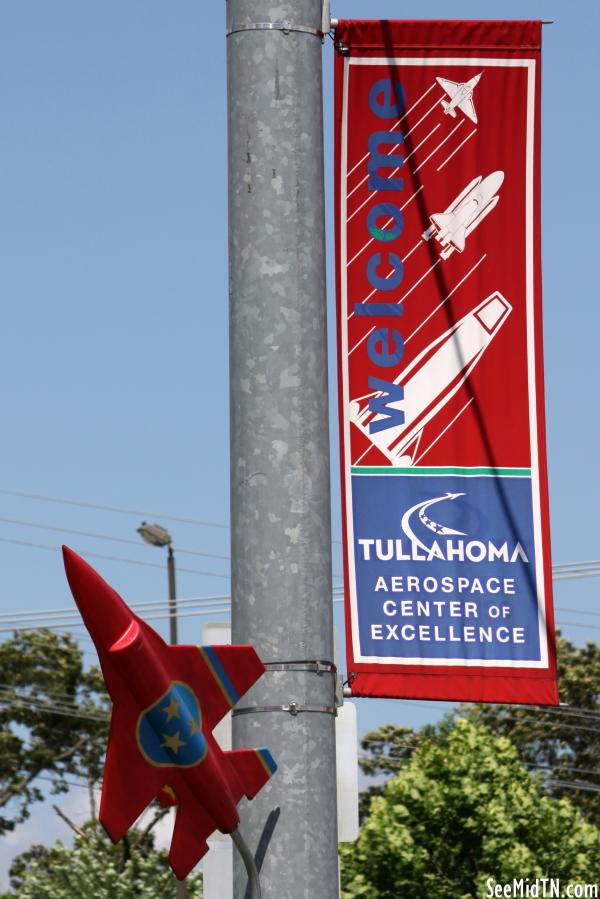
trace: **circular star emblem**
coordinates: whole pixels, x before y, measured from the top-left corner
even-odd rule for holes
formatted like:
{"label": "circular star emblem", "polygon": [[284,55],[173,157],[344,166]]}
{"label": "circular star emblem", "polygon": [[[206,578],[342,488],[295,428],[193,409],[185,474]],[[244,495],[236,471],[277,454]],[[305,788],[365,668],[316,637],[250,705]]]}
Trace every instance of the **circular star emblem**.
{"label": "circular star emblem", "polygon": [[207,746],[202,730],[201,709],[197,698],[189,686],[181,682],[173,682],[165,694],[139,716],[137,727],[137,740],[140,751],[146,760],[155,766],[164,767],[191,767],[201,762],[206,754]]}

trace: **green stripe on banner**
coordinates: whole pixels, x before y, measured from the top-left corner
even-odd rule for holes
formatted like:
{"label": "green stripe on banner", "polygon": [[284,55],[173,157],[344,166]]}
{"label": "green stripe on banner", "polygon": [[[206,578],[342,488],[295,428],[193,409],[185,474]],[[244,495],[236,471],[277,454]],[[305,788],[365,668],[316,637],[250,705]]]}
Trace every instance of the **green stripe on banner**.
{"label": "green stripe on banner", "polygon": [[376,474],[405,475],[444,475],[473,476],[526,477],[531,477],[531,468],[464,467],[420,467],[416,466],[410,467],[375,466],[351,466],[351,474],[367,475]]}

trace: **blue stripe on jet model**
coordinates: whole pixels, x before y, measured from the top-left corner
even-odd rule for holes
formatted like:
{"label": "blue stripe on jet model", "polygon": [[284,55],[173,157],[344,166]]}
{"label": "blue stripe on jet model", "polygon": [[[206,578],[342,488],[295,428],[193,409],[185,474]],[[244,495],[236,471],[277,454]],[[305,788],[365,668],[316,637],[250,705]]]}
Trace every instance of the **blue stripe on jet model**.
{"label": "blue stripe on jet model", "polygon": [[268,749],[262,748],[257,750],[263,764],[267,770],[271,775],[274,774],[277,769],[277,765]]}
{"label": "blue stripe on jet model", "polygon": [[239,696],[216,653],[212,646],[204,646],[203,649],[208,657],[216,675],[219,679],[223,688],[228,695],[232,706],[239,700]]}

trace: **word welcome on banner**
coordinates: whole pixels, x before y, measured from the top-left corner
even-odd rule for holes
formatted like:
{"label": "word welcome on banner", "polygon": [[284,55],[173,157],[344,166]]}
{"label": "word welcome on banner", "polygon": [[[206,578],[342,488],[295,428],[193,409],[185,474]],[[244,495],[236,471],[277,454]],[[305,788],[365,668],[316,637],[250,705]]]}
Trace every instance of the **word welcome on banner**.
{"label": "word welcome on banner", "polygon": [[539,218],[540,64],[541,22],[389,22],[341,21],[336,31],[336,161],[338,345],[348,664],[352,693],[360,695],[557,704],[544,429]]}

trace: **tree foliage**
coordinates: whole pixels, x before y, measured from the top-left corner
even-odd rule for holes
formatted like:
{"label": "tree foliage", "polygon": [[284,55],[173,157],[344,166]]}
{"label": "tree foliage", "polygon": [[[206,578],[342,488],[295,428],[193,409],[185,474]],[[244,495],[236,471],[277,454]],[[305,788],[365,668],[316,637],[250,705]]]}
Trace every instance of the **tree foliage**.
{"label": "tree foliage", "polygon": [[65,778],[71,775],[83,776],[91,783],[100,780],[107,736],[109,702],[99,669],[83,670],[81,649],[70,635],[38,630],[17,633],[12,639],[0,644],[0,835],[12,829],[27,817],[32,803],[43,798],[38,779],[42,775],[50,776],[54,782],[54,792],[68,790]]}
{"label": "tree foliage", "polygon": [[[438,724],[427,726],[418,731],[390,724],[365,735],[361,744],[365,753],[360,760],[361,769],[368,775],[381,778],[398,773],[424,739],[440,740],[449,733],[457,717],[467,717],[475,723],[485,725],[497,734],[508,737],[517,748],[525,765],[542,774],[547,794],[554,796],[566,796],[579,807],[589,821],[600,827],[600,793],[588,788],[600,787],[600,757],[597,750],[600,737],[600,645],[590,642],[579,648],[560,636],[557,641],[560,697],[563,706],[559,709],[545,709],[507,705],[465,704]],[[361,797],[361,820],[367,816],[371,797],[383,793],[383,784],[377,784],[368,788]],[[585,789],[575,789],[579,782]]]}
{"label": "tree foliage", "polygon": [[[590,821],[600,827],[600,756],[598,752],[600,737],[600,645],[589,641],[582,647],[576,647],[564,638],[558,637],[558,668],[561,708],[545,710],[511,706],[488,705],[462,706],[459,714],[468,716],[475,722],[489,727],[499,734],[508,737],[517,747],[525,764],[543,772],[551,795],[565,795],[581,809]],[[577,783],[584,785],[584,789],[576,790]],[[598,788],[598,792],[588,789],[589,786]]]}
{"label": "tree foliage", "polygon": [[343,899],[423,899],[468,899],[487,895],[486,880],[491,877],[500,882],[525,877],[553,876],[568,881],[595,882],[600,876],[600,831],[583,820],[578,810],[566,799],[555,800],[543,795],[539,782],[524,767],[512,742],[462,718],[442,736],[421,740],[397,775],[387,782],[382,794],[372,799],[369,817],[362,827],[356,843],[341,846]]}
{"label": "tree foliage", "polygon": [[[109,841],[95,822],[89,822],[75,840],[73,848],[68,848],[60,842],[51,847],[36,845],[15,859],[10,870],[11,891],[1,895],[0,899],[12,899],[17,896],[21,899],[80,899],[85,896],[103,899],[176,899],[176,881],[166,861],[166,853],[155,849],[151,833],[131,831],[125,839],[115,846]],[[202,895],[202,874],[193,874],[186,880],[188,896],[192,899],[199,899]]]}

